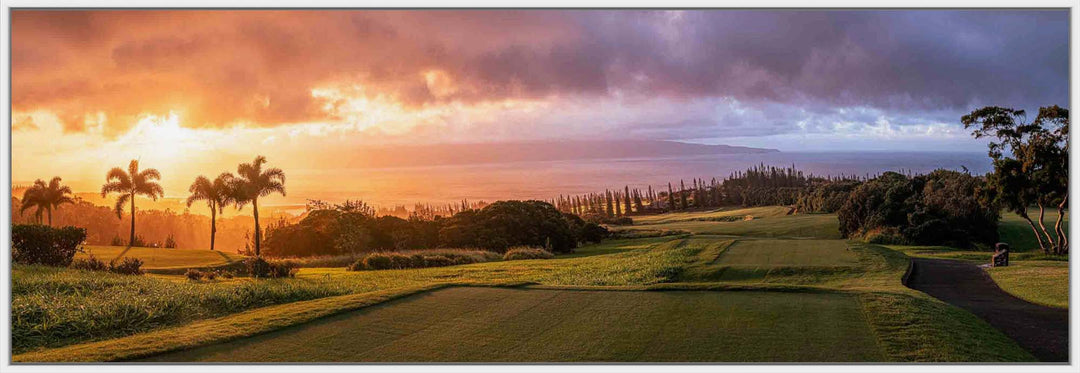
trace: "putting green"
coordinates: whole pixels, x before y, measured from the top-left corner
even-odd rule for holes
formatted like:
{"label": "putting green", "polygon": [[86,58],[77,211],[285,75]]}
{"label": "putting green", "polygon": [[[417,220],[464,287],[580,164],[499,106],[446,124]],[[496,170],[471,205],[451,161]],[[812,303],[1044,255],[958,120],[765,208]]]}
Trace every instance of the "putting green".
{"label": "putting green", "polygon": [[464,287],[446,289],[391,301],[380,305],[249,338],[151,357],[147,361],[270,362],[448,362],[684,361],[688,362],[883,361],[882,355],[853,295],[836,293],[722,292],[673,291],[661,292],[553,290]]}

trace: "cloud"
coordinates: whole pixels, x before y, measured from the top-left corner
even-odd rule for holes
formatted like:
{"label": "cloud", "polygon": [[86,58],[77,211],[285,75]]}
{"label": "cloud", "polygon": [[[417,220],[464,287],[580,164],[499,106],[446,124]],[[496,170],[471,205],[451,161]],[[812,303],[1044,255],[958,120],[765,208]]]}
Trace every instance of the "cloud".
{"label": "cloud", "polygon": [[[1068,103],[1068,11],[430,11],[17,11],[13,12],[13,108],[17,112],[49,111],[58,117],[66,132],[85,132],[98,125],[107,136],[120,136],[148,115],[180,114],[184,126],[205,128],[293,126],[306,123],[326,123],[369,133],[439,137],[448,135],[505,137],[595,134],[672,138],[763,136],[811,131],[846,131],[838,122],[872,126],[882,116],[899,126],[955,122],[959,115],[979,105],[1002,105],[1033,109],[1040,105]],[[517,112],[499,107],[505,103],[548,107],[546,112]],[[400,119],[397,129],[376,120],[381,113]]]}

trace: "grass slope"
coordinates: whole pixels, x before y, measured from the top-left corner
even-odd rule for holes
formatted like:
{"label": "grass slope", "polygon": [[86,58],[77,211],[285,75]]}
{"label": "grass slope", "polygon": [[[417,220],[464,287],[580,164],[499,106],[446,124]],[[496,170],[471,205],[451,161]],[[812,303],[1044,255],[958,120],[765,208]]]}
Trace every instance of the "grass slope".
{"label": "grass slope", "polygon": [[1060,261],[1012,261],[1008,267],[997,267],[989,268],[988,272],[1000,288],[1017,297],[1033,303],[1054,307],[1063,308],[1068,308],[1069,288],[1068,277],[1069,263]]}
{"label": "grass slope", "polygon": [[707,362],[870,361],[882,359],[855,297],[847,294],[772,293],[764,292],[639,292],[474,288],[451,288],[392,301],[381,305],[242,340],[152,357],[150,361],[403,362],[490,362],[669,361]]}

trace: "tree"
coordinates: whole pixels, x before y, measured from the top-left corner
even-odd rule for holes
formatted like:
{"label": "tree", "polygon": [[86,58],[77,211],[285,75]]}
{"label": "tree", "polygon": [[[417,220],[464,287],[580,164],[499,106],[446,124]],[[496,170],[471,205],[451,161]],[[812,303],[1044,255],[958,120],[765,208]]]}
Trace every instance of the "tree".
{"label": "tree", "polygon": [[238,165],[237,176],[232,184],[235,192],[235,202],[240,209],[248,203],[252,203],[255,226],[254,244],[256,257],[260,257],[261,233],[258,209],[258,198],[268,196],[274,193],[278,193],[285,197],[285,176],[282,170],[278,168],[271,168],[263,170],[262,166],[268,161],[262,155],[256,157],[252,163],[246,163]]}
{"label": "tree", "polygon": [[[994,161],[995,172],[988,177],[990,191],[995,202],[1028,222],[1042,250],[1047,253],[1062,255],[1068,253],[1068,241],[1061,227],[1068,198],[1069,114],[1069,110],[1055,106],[1041,107],[1036,118],[1028,124],[1024,111],[994,106],[978,109],[962,117],[961,121],[966,128],[974,128],[973,133],[974,138],[995,138],[989,144],[989,155]],[[1057,207],[1058,218],[1052,235],[1047,229],[1044,222],[1046,207]],[[1038,225],[1031,219],[1026,209],[1034,204],[1039,208]]]}
{"label": "tree", "polygon": [[69,187],[61,184],[62,179],[59,177],[53,177],[47,185],[42,179],[37,179],[33,185],[25,191],[21,202],[20,213],[32,207],[36,207],[35,216],[40,223],[43,210],[47,215],[47,221],[49,226],[51,226],[52,220],[52,212],[54,208],[58,208],[63,203],[73,204],[75,200],[71,197],[72,191]]}
{"label": "tree", "polygon": [[232,187],[234,176],[230,173],[226,172],[221,174],[211,182],[206,176],[198,176],[189,188],[190,194],[186,201],[188,207],[198,201],[205,201],[211,212],[211,224],[210,247],[211,251],[215,250],[215,238],[217,230],[216,222],[216,218],[219,211],[224,212],[224,208],[228,205],[235,202],[236,198],[236,194]]}
{"label": "tree", "polygon": [[140,194],[155,200],[163,195],[163,188],[155,181],[160,179],[160,173],[155,169],[140,170],[138,160],[131,160],[127,172],[118,167],[111,169],[106,176],[106,184],[102,185],[101,196],[105,197],[112,192],[120,194],[114,207],[118,218],[122,218],[123,206],[130,201],[131,216],[130,237],[128,243],[130,247],[135,241],[136,237],[135,228],[135,218],[136,214],[135,197]]}

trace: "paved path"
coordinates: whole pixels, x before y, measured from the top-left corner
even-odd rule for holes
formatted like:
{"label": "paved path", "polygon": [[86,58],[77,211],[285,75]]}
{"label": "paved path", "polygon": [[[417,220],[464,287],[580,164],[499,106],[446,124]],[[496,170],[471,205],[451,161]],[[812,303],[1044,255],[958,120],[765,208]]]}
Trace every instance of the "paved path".
{"label": "paved path", "polygon": [[922,291],[941,300],[969,311],[1003,332],[1042,361],[1049,362],[1068,362],[1069,330],[1068,310],[1042,306],[1024,301],[1005,292],[998,287],[984,270],[968,262],[949,260],[914,258],[913,269],[907,285],[911,288]]}

